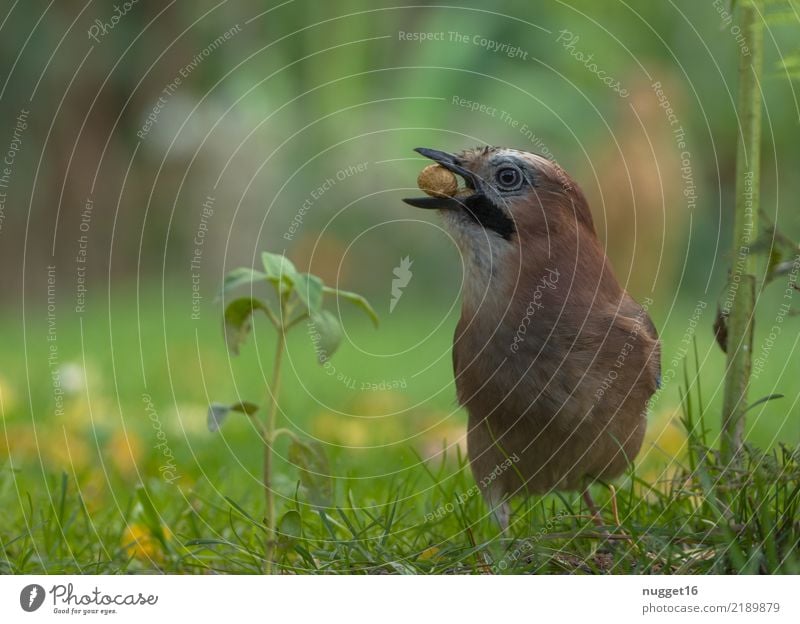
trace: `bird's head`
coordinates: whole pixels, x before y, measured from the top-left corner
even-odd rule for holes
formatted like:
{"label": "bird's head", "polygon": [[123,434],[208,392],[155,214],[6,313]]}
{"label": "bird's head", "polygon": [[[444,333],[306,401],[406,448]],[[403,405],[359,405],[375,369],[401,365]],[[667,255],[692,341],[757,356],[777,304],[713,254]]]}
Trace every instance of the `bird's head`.
{"label": "bird's head", "polygon": [[403,199],[407,204],[421,208],[441,210],[449,227],[469,240],[500,241],[515,245],[531,236],[551,236],[568,224],[581,223],[594,232],[591,215],[582,192],[575,183],[561,167],[545,157],[524,151],[498,147],[481,147],[454,154],[427,148],[416,148],[417,152],[464,179],[465,187],[453,196],[423,197]]}

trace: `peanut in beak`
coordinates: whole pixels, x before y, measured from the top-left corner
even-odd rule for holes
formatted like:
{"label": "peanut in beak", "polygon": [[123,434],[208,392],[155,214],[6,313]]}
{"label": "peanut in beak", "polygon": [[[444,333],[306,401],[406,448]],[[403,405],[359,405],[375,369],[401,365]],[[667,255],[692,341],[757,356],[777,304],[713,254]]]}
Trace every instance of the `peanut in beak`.
{"label": "peanut in beak", "polygon": [[458,182],[454,174],[450,171],[438,164],[432,164],[425,167],[420,173],[417,180],[418,186],[423,192],[432,197],[451,197],[457,194],[458,188]]}

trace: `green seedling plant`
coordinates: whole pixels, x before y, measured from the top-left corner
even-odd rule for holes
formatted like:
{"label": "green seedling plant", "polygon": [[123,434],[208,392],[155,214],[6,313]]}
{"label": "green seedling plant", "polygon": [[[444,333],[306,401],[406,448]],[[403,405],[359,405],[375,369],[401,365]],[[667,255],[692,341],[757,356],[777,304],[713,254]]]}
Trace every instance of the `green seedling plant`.
{"label": "green seedling plant", "polygon": [[224,277],[223,294],[247,284],[252,290],[257,283],[266,282],[274,288],[277,310],[269,302],[250,296],[233,299],[224,308],[224,333],[226,344],[231,354],[236,355],[252,328],[252,318],[258,312],[264,313],[278,333],[271,380],[265,395],[266,417],[259,416],[260,405],[246,401],[229,404],[212,403],[208,411],[208,427],[214,433],[231,412],[238,412],[250,417],[263,443],[263,480],[266,530],[265,571],[272,573],[276,548],[283,550],[292,540],[300,537],[302,528],[298,511],[290,510],[277,522],[272,469],[276,441],[284,435],[291,439],[287,458],[299,468],[300,483],[308,494],[312,505],[322,508],[331,504],[332,490],[325,453],[318,443],[302,439],[289,429],[277,426],[282,363],[288,331],[304,322],[308,322],[318,361],[323,364],[333,355],[342,340],[342,330],[337,316],[323,307],[326,295],[348,301],[364,311],[377,327],[378,316],[365,298],[358,294],[327,286],[315,275],[299,272],[291,261],[283,255],[264,252],[262,256],[263,271],[240,266]]}

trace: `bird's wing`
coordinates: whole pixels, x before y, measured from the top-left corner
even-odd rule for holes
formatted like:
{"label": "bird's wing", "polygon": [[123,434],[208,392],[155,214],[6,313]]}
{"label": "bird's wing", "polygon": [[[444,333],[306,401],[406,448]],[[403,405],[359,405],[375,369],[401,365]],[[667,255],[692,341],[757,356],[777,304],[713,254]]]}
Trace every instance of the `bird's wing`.
{"label": "bird's wing", "polygon": [[656,388],[660,388],[661,380],[660,343],[657,330],[651,318],[645,309],[626,293],[626,301],[621,308],[620,312],[616,315],[616,324],[630,335],[644,335],[647,339],[644,345],[644,350],[647,354],[646,362],[652,372]]}

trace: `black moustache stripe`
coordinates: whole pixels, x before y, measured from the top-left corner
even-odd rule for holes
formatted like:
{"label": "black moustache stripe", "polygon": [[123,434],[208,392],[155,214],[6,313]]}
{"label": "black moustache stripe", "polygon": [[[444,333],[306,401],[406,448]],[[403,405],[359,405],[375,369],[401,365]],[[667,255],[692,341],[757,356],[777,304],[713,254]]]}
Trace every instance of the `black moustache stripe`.
{"label": "black moustache stripe", "polygon": [[506,214],[503,210],[494,205],[488,197],[482,193],[476,193],[465,199],[465,211],[471,219],[486,229],[492,230],[506,240],[510,240],[512,236],[516,231],[514,223]]}

